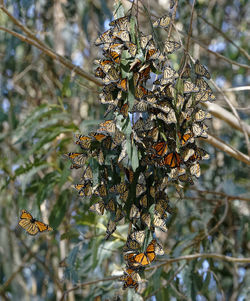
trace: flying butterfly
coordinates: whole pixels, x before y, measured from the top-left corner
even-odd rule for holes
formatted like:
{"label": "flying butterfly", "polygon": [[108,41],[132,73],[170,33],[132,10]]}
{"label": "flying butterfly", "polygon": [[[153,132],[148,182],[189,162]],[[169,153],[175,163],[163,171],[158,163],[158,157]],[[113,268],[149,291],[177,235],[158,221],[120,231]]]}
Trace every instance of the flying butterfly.
{"label": "flying butterfly", "polygon": [[194,69],[196,74],[199,76],[205,77],[205,78],[209,79],[211,78],[210,74],[206,68],[206,67],[201,64],[198,59],[197,59],[195,63]]}
{"label": "flying butterfly", "polygon": [[181,44],[177,42],[169,40],[167,40],[164,44],[164,52],[170,54],[174,52],[180,48],[181,46]]}
{"label": "flying butterfly", "polygon": [[171,22],[171,15],[170,13],[158,19],[154,22],[153,23],[153,27],[155,27],[168,28]]}
{"label": "flying butterfly", "polygon": [[109,239],[110,236],[115,232],[116,228],[116,223],[110,219],[107,226],[105,239],[107,239],[105,240]]}
{"label": "flying butterfly", "polygon": [[101,200],[91,206],[89,209],[89,210],[98,214],[98,215],[102,215],[104,214],[105,206],[104,202],[105,201]]}
{"label": "flying butterfly", "polygon": [[38,232],[51,231],[53,230],[53,228],[46,224],[34,218],[33,217],[30,213],[25,210],[22,210],[21,213],[20,219],[18,223],[22,228],[26,230],[26,232],[30,235],[36,235]]}

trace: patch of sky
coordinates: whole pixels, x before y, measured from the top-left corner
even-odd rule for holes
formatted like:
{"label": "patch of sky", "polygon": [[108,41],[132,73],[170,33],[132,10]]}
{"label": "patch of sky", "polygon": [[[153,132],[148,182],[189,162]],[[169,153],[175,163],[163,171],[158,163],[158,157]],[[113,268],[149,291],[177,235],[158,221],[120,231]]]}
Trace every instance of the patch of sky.
{"label": "patch of sky", "polygon": [[225,50],[226,46],[226,43],[221,41],[222,42],[219,42],[213,43],[208,46],[208,49],[214,52],[220,52],[224,50]]}
{"label": "patch of sky", "polygon": [[35,5],[34,4],[30,5],[30,6],[27,11],[27,15],[29,18],[33,18],[35,14]]}
{"label": "patch of sky", "polygon": [[4,98],[2,102],[2,108],[5,113],[7,113],[9,109],[10,105],[9,100],[6,98]]}
{"label": "patch of sky", "polygon": [[104,27],[105,31],[109,29],[110,28],[109,23],[112,21],[110,19],[106,19],[104,22]]}
{"label": "patch of sky", "polygon": [[215,81],[217,85],[221,88],[223,87],[226,81],[225,77],[223,76],[218,76]]}
{"label": "patch of sky", "polygon": [[14,171],[16,170],[21,166],[18,164],[13,164],[11,170],[12,168],[12,172],[16,172]]}
{"label": "patch of sky", "polygon": [[83,64],[84,59],[82,53],[80,51],[76,51],[73,55],[72,60],[74,65],[78,66],[82,66]]}
{"label": "patch of sky", "polygon": [[196,297],[196,301],[207,301],[207,299],[203,296],[198,294]]}
{"label": "patch of sky", "polygon": [[228,23],[224,21],[223,20],[221,28],[223,32],[227,32],[228,31],[230,27],[229,23]]}
{"label": "patch of sky", "polygon": [[239,269],[238,267],[238,272],[239,278],[238,282],[240,283],[243,282],[246,272],[245,268],[241,267]]}
{"label": "patch of sky", "polygon": [[13,83],[12,79],[11,79],[7,80],[7,82],[6,87],[9,91],[13,89],[14,85],[13,87]]}

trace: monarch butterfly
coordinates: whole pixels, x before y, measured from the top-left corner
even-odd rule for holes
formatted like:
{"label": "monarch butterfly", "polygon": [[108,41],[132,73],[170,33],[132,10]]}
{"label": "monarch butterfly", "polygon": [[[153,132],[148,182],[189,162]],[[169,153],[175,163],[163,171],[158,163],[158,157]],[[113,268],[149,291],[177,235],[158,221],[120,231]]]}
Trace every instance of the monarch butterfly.
{"label": "monarch butterfly", "polygon": [[132,57],[135,57],[137,51],[137,47],[136,44],[130,42],[126,42],[125,45],[129,52]]}
{"label": "monarch butterfly", "polygon": [[135,92],[135,97],[140,99],[147,95],[148,95],[148,90],[143,87],[143,86],[140,85],[136,87]]}
{"label": "monarch butterfly", "polygon": [[173,109],[169,109],[171,110],[169,111],[167,117],[165,114],[161,113],[161,112],[157,114],[157,118],[161,119],[163,121],[167,124],[176,123],[177,121],[175,113]]}
{"label": "monarch butterfly", "polygon": [[138,207],[135,206],[137,205],[132,204],[130,212],[130,219],[139,219],[140,217],[140,211]]}
{"label": "monarch butterfly", "polygon": [[208,91],[206,92],[211,93],[213,92],[212,90],[206,81],[202,78],[197,78],[196,83],[196,84],[200,89],[202,91]]}
{"label": "monarch butterfly", "polygon": [[156,256],[155,251],[155,247],[156,241],[154,238],[147,247],[145,253],[141,253],[137,254],[133,257],[133,261],[141,266],[145,266],[149,264],[153,261],[154,261]]}
{"label": "monarch butterfly", "polygon": [[163,74],[163,78],[164,80],[162,82],[163,85],[168,83],[171,80],[179,77],[179,74],[173,69],[169,67],[166,67],[164,70]]}
{"label": "monarch butterfly", "polygon": [[160,54],[160,52],[155,48],[150,48],[152,49],[148,49],[146,55],[146,60],[150,60],[151,59],[153,60],[158,58]]}
{"label": "monarch butterfly", "polygon": [[133,269],[128,269],[124,272],[126,273],[119,278],[120,281],[124,281],[123,288],[124,289],[126,289],[127,287],[134,288],[137,292],[139,286],[138,282],[136,278],[138,276],[134,275],[137,274],[139,276]]}
{"label": "monarch butterfly", "polygon": [[116,228],[116,223],[110,219],[107,226],[105,239],[107,239],[105,240],[109,239],[110,236],[115,232]]}
{"label": "monarch butterfly", "polygon": [[195,162],[193,161],[200,160],[205,160],[209,159],[210,156],[209,155],[206,151],[201,148],[197,148],[194,152],[192,156],[190,156],[189,160]]}
{"label": "monarch butterfly", "polygon": [[95,77],[103,79],[105,78],[106,74],[102,69],[101,67],[97,67],[95,70]]}
{"label": "monarch butterfly", "polygon": [[119,145],[124,141],[125,137],[125,136],[121,131],[117,130],[116,130],[113,140],[114,145],[115,143],[114,147]]}
{"label": "monarch butterfly", "polygon": [[129,16],[125,16],[114,20],[109,23],[110,26],[115,26],[119,28],[120,30],[124,30],[128,31],[130,26],[130,18]]}
{"label": "monarch butterfly", "polygon": [[169,173],[170,178],[175,179],[176,179],[180,176],[184,174],[185,174],[186,170],[183,168],[176,167],[178,168],[171,169],[170,174]]}
{"label": "monarch butterfly", "polygon": [[151,226],[151,217],[149,213],[142,213],[141,218],[142,223],[144,223],[149,229]]}
{"label": "monarch butterfly", "polygon": [[156,127],[154,128],[148,132],[147,136],[153,140],[153,142],[156,142],[158,139],[159,135],[159,131],[158,127]]}
{"label": "monarch butterfly", "polygon": [[160,228],[160,230],[164,231],[162,232],[166,232],[168,231],[168,227],[167,229],[165,221],[161,218],[160,214],[156,212],[154,215],[153,225],[156,227]]}
{"label": "monarch butterfly", "polygon": [[103,200],[99,200],[101,201],[97,201],[99,202],[94,204],[89,208],[89,210],[98,214],[98,215],[102,215],[104,214],[105,206],[104,202]]}
{"label": "monarch butterfly", "polygon": [[181,44],[177,42],[168,40],[164,43],[164,52],[168,53],[169,54],[173,53],[174,52],[180,48],[181,46]]}
{"label": "monarch butterfly", "polygon": [[211,114],[202,110],[200,110],[196,112],[195,115],[195,120],[196,122],[200,122],[206,119],[208,119],[212,118]]}
{"label": "monarch butterfly", "polygon": [[128,117],[129,106],[126,102],[125,105],[124,103],[120,109],[120,113],[124,116],[123,117],[127,118],[125,117]]}
{"label": "monarch butterfly", "polygon": [[137,242],[137,243],[142,244],[143,244],[146,234],[146,231],[144,230],[140,231],[136,231],[132,233],[129,235],[129,239],[130,239]]}
{"label": "monarch butterfly", "polygon": [[94,137],[96,141],[101,142],[108,137],[107,136],[107,135],[102,133],[97,132],[93,133],[90,135]]}
{"label": "monarch butterfly", "polygon": [[161,247],[160,243],[156,242],[155,245],[155,254],[157,255],[161,255],[159,256],[164,255],[164,251],[162,245]]}
{"label": "monarch butterfly", "polygon": [[146,63],[142,65],[139,70],[139,79],[144,81],[150,78],[151,67],[150,63]]}
{"label": "monarch butterfly", "polygon": [[116,210],[115,214],[115,218],[114,221],[117,222],[121,220],[124,216],[124,214],[121,209],[121,208],[118,207]]}
{"label": "monarch butterfly", "polygon": [[178,178],[180,181],[190,183],[192,186],[194,183],[191,177],[186,173],[183,175],[179,176],[179,178]]}
{"label": "monarch butterfly", "polygon": [[184,89],[183,93],[199,92],[200,89],[198,89],[200,88],[191,82],[189,81],[184,81]]}
{"label": "monarch butterfly", "polygon": [[128,197],[128,192],[129,194],[128,190],[120,194],[120,199],[122,202],[126,202]]}
{"label": "monarch butterfly", "polygon": [[134,178],[134,172],[130,169],[124,168],[127,179],[129,183],[132,183]]}
{"label": "monarch butterfly", "polygon": [[204,78],[210,79],[211,77],[208,71],[205,66],[204,66],[200,63],[198,59],[197,59],[195,63],[195,73],[199,76],[206,77]]}
{"label": "monarch butterfly", "polygon": [[182,67],[179,71],[179,73],[183,75],[180,77],[185,78],[190,78],[191,76],[191,68],[190,64],[186,63],[186,67],[185,65],[183,73],[182,71]]}
{"label": "monarch butterfly", "polygon": [[111,67],[112,67],[113,63],[111,60],[107,60],[103,59],[105,60],[94,60],[94,63],[101,66],[102,70],[106,73],[108,72]]}
{"label": "monarch butterfly", "polygon": [[145,49],[149,42],[150,41],[152,40],[152,35],[148,35],[144,36],[142,35],[140,39],[141,48],[144,49]]}
{"label": "monarch butterfly", "polygon": [[169,166],[167,167],[174,168],[179,167],[181,163],[181,159],[180,155],[176,152],[172,152],[168,154],[167,154],[163,160],[162,161],[162,165],[160,166],[164,165]]}
{"label": "monarch butterfly", "polygon": [[120,54],[116,51],[114,50],[110,50],[110,49],[106,51],[105,50],[105,54],[109,56],[115,63],[120,64],[121,60]]}
{"label": "monarch butterfly", "polygon": [[147,203],[148,203],[147,199],[147,195],[144,195],[139,201],[140,205],[144,208],[147,208]]}
{"label": "monarch butterfly", "polygon": [[87,166],[84,171],[82,176],[82,180],[86,181],[88,180],[92,180],[93,176],[92,170],[90,166]]}
{"label": "monarch butterfly", "polygon": [[206,130],[207,129],[205,125],[201,125],[197,123],[193,123],[192,126],[192,131],[194,135],[194,137],[200,137],[207,138],[208,136]]}
{"label": "monarch butterfly", "polygon": [[201,91],[195,94],[195,101],[198,102],[214,101],[216,98],[213,93],[209,93],[208,91]]}
{"label": "monarch butterfly", "polygon": [[179,131],[178,134],[178,135],[181,145],[181,146],[185,146],[188,143],[193,143],[194,141],[193,135],[191,131],[189,130],[188,130],[183,134],[182,135]]}
{"label": "monarch butterfly", "polygon": [[28,234],[32,235],[36,235],[38,232],[51,231],[53,230],[50,226],[42,222],[37,220],[38,219],[33,218],[31,214],[25,210],[22,210],[21,213],[20,219],[18,223],[23,229],[25,229]]}
{"label": "monarch butterfly", "polygon": [[195,152],[194,149],[190,148],[189,148],[185,150],[183,154],[183,158],[184,162],[188,161],[190,158],[191,157],[193,156]]}
{"label": "monarch butterfly", "polygon": [[112,43],[113,41],[112,34],[112,30],[110,29],[106,31],[103,34],[98,37],[94,43],[97,47],[98,46],[105,43]]}
{"label": "monarch butterfly", "polygon": [[197,178],[201,177],[200,176],[200,172],[201,174],[200,169],[200,165],[198,162],[190,166],[190,171],[191,175],[193,175]]}
{"label": "monarch butterfly", "polygon": [[142,195],[146,190],[146,186],[141,184],[137,184],[136,187],[136,197],[138,197]]}
{"label": "monarch butterfly", "polygon": [[128,88],[127,87],[127,81],[128,83],[127,78],[125,78],[121,80],[116,84],[118,89],[122,89],[121,90],[126,92]]}
{"label": "monarch butterfly", "polygon": [[130,40],[130,36],[128,31],[124,30],[119,30],[121,31],[114,31],[113,33],[113,37],[117,38],[123,41],[124,42],[129,42]]}
{"label": "monarch butterfly", "polygon": [[167,200],[163,199],[160,199],[160,201],[159,199],[155,205],[155,212],[159,213],[161,216],[165,215],[166,210],[169,208],[169,204]]}
{"label": "monarch butterfly", "polygon": [[91,137],[87,136],[80,135],[76,135],[76,137],[77,141],[75,142],[78,146],[79,144],[81,148],[84,149],[89,149],[91,145],[92,139]]}
{"label": "monarch butterfly", "polygon": [[123,252],[127,252],[133,250],[137,250],[141,247],[139,243],[133,240],[129,239],[128,239],[126,244],[127,245],[123,247]]}
{"label": "monarch butterfly", "polygon": [[108,211],[115,212],[116,210],[116,204],[114,200],[115,199],[110,199],[105,207]]}
{"label": "monarch butterfly", "polygon": [[104,154],[102,150],[100,149],[97,156],[98,162],[100,165],[103,165],[105,161]]}
{"label": "monarch butterfly", "polygon": [[99,195],[99,196],[104,197],[108,196],[107,195],[107,191],[106,186],[107,185],[101,184],[97,187],[97,191]]}
{"label": "monarch butterfly", "polygon": [[105,131],[112,134],[113,132],[114,134],[116,129],[116,125],[114,121],[115,120],[110,119],[112,120],[107,120],[99,124],[100,128],[97,130],[101,132],[104,131]]}
{"label": "monarch butterfly", "polygon": [[168,28],[171,22],[171,16],[172,16],[170,13],[158,19],[154,22],[153,23],[153,27],[155,27]]}
{"label": "monarch butterfly", "polygon": [[91,196],[92,194],[92,186],[90,182],[88,180],[86,183],[80,184],[76,184],[72,186],[78,191],[78,192],[80,196]]}
{"label": "monarch butterfly", "polygon": [[[146,112],[148,107],[148,106],[145,102],[141,101],[134,100],[134,104],[132,109],[131,112],[131,113],[138,112]],[[139,98],[139,94],[137,92],[139,91],[135,90],[138,91],[134,93],[136,93],[136,97]],[[143,95],[142,93],[141,96]]]}
{"label": "monarch butterfly", "polygon": [[156,151],[157,155],[162,157],[167,153],[168,147],[167,142],[160,142],[156,143],[154,146],[153,144],[153,149]]}
{"label": "monarch butterfly", "polygon": [[71,153],[64,154],[64,156],[69,158],[70,159],[72,163],[71,168],[76,168],[74,169],[80,168],[84,166],[88,158],[89,157],[85,154],[83,153],[69,152]]}
{"label": "monarch butterfly", "polygon": [[119,80],[119,75],[115,68],[113,67],[111,68],[110,68],[106,74],[106,77],[102,78],[102,79],[104,83],[105,84],[109,84],[115,82]]}

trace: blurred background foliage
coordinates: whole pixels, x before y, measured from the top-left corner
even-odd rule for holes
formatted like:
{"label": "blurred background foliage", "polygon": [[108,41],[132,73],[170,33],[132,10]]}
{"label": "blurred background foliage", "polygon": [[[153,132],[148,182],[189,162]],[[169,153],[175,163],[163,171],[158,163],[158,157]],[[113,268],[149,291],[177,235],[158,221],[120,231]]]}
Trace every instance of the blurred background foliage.
{"label": "blurred background foliage", "polygon": [[[178,261],[146,272],[147,286],[142,295],[135,294],[133,290],[122,291],[120,282],[110,279],[110,275],[118,275],[124,266],[121,248],[126,238],[127,225],[120,225],[110,241],[104,241],[107,217],[97,217],[88,210],[89,204],[83,201],[71,187],[81,175],[70,170],[70,164],[61,154],[76,150],[73,140],[75,133],[85,133],[96,128],[97,124],[103,120],[104,107],[98,101],[99,88],[96,84],[57,62],[43,52],[3,30],[4,28],[25,34],[4,11],[0,11],[0,101],[0,148],[1,152],[0,171],[0,300],[92,300],[99,295],[104,300],[116,300],[117,296],[125,300],[234,300],[241,301],[250,299],[250,263],[243,265],[210,258],[200,258],[190,261]],[[250,257],[249,192],[249,166],[202,140],[200,145],[210,153],[211,159],[202,164],[202,177],[192,186],[185,186],[183,199],[179,200],[175,190],[170,194],[173,204],[179,210],[171,221],[168,234],[158,233],[167,253],[160,260],[196,253],[216,253],[236,257]],[[247,0],[228,0],[210,1],[196,0],[190,54],[208,67],[214,81],[224,92],[237,111],[242,121],[249,124],[249,89],[250,85],[249,60],[249,36],[250,6]],[[84,70],[88,74],[93,74],[93,60],[102,56],[99,48],[92,45],[94,41],[108,26],[113,17],[113,0],[78,1],[74,0],[7,0],[1,2],[12,15],[34,33],[39,39],[56,52]],[[244,134],[219,118],[215,116],[209,124],[210,133],[239,151],[247,155],[247,144]],[[53,233],[36,237],[30,237],[16,227],[20,213],[24,208],[51,225],[54,229]],[[179,0],[175,24],[179,31],[174,37],[185,45],[191,13],[191,1]],[[153,20],[167,12],[170,0],[153,0],[144,3]],[[140,0],[138,14],[141,30],[146,34],[152,33],[148,17]],[[217,99],[216,104],[231,112],[227,102],[215,88]],[[182,52],[171,55],[173,66],[178,66]],[[75,285],[89,281],[93,282],[63,294]],[[159,41],[165,41],[166,35],[164,31],[158,31]],[[123,0],[126,11],[131,7],[131,2]]]}

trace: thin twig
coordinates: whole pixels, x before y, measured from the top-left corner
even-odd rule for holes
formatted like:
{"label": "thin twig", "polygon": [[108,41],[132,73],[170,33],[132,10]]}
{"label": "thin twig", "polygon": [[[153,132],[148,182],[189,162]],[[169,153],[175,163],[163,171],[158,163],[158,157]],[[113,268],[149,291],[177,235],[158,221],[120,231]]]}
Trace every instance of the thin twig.
{"label": "thin twig", "polygon": [[202,16],[199,14],[196,15],[201,19],[207,24],[213,28],[215,30],[220,33],[221,36],[225,38],[225,40],[226,40],[235,46],[248,60],[250,60],[250,56],[244,49],[240,47],[232,40],[221,30],[212,23],[211,23]]}
{"label": "thin twig", "polygon": [[54,60],[61,63],[63,65],[69,69],[73,71],[80,76],[87,79],[88,80],[94,82],[97,86],[102,86],[103,84],[93,76],[86,72],[82,69],[79,67],[75,65],[69,60],[58,54],[51,49],[43,46],[32,39],[16,32],[0,26],[0,30],[4,31],[14,36],[22,41],[34,46],[39,49]]}
{"label": "thin twig", "polygon": [[211,79],[211,81],[215,87],[222,95],[224,99],[232,111],[236,118],[237,118],[242,130],[244,134],[249,157],[250,157],[250,146],[249,139],[246,128],[244,124],[241,120],[235,108],[234,107],[231,103],[231,102],[228,98],[215,82]]}
{"label": "thin twig", "polygon": [[175,20],[177,8],[178,6],[178,0],[176,0],[175,4],[174,5],[172,16],[170,25],[168,33],[168,39],[170,38],[172,30],[173,25],[172,25]]}
{"label": "thin twig", "polygon": [[230,156],[233,157],[238,160],[247,164],[248,165],[250,165],[250,157],[237,150],[231,146],[227,144],[223,141],[217,137],[216,137],[209,134],[207,138],[199,138],[219,149],[226,153]]}

